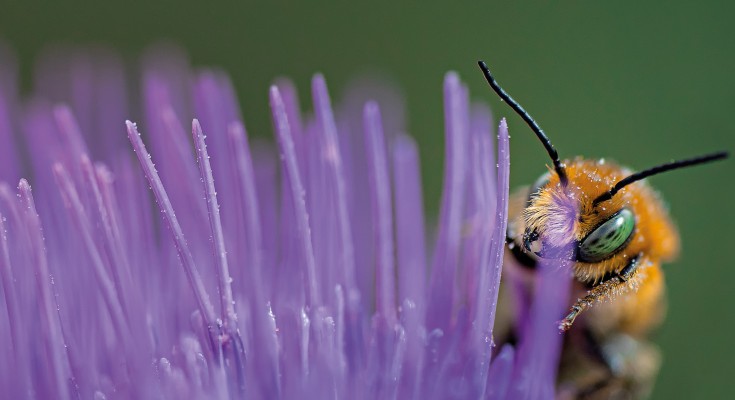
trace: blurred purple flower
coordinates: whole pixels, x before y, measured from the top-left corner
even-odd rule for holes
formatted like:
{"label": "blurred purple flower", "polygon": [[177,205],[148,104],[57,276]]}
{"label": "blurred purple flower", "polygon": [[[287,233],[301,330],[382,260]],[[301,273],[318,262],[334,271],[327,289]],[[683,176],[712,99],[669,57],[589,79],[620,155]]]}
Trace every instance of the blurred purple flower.
{"label": "blurred purple flower", "polygon": [[[554,323],[566,301],[557,295],[527,306],[517,350],[510,345],[495,350],[492,337],[505,241],[509,163],[507,125],[500,122],[496,159],[489,111],[482,105],[469,105],[468,92],[455,73],[447,73],[444,83],[446,150],[444,186],[436,238],[429,244],[424,219],[417,147],[394,114],[381,117],[380,101],[349,101],[334,113],[322,75],[312,80],[313,113],[302,114],[294,88],[286,82],[271,87],[269,95],[277,147],[251,146],[229,78],[217,70],[192,71],[182,53],[158,46],[143,58],[140,89],[129,86],[120,60],[110,52],[59,49],[40,59],[30,97],[19,101],[17,71],[10,52],[0,48],[0,182],[20,182],[16,191],[8,184],[0,184],[0,262],[3,306],[0,310],[0,378],[3,398],[173,398],[350,398],[379,399],[552,398],[560,338]],[[565,278],[544,274],[537,290],[565,294]],[[182,123],[195,116],[190,138]],[[133,114],[142,124],[122,124]],[[139,165],[126,143],[125,128]]]}

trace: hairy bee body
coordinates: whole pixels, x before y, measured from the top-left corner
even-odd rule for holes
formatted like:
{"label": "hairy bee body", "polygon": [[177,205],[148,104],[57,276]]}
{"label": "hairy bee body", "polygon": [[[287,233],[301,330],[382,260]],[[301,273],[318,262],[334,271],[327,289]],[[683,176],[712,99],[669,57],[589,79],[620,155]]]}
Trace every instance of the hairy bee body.
{"label": "hairy bee body", "polygon": [[[660,356],[657,347],[648,340],[650,333],[662,322],[665,312],[665,286],[661,263],[672,259],[678,251],[678,235],[659,196],[644,182],[637,182],[623,189],[612,200],[595,205],[593,200],[631,172],[613,163],[578,159],[564,161],[568,184],[562,185],[557,175],[550,173],[543,175],[534,187],[520,189],[513,195],[509,209],[507,273],[514,281],[525,282],[519,290],[525,290],[529,296],[533,285],[535,262],[539,258],[532,249],[578,247],[622,210],[627,210],[634,220],[632,230],[617,248],[611,248],[599,261],[585,262],[578,253],[572,267],[574,279],[571,300],[583,299],[596,289],[595,297],[586,304],[587,309],[568,329],[562,353],[558,382],[559,398],[643,398],[650,390],[659,368]],[[620,278],[633,259],[636,265],[635,270],[625,281]],[[535,246],[529,235],[542,244]],[[607,235],[615,234],[614,230],[608,230]],[[604,241],[606,236],[595,238]]]}
{"label": "hairy bee body", "polygon": [[[505,273],[513,283],[501,286],[501,294],[506,300],[506,308],[513,308],[512,299],[530,298],[534,282],[533,270],[538,259],[554,260],[562,264],[571,262],[574,279],[572,298],[577,299],[559,325],[560,331],[566,331],[558,378],[558,399],[633,399],[645,397],[652,387],[660,362],[659,350],[648,339],[650,332],[661,323],[665,310],[665,288],[661,263],[675,258],[679,245],[678,235],[660,198],[643,180],[648,177],[673,170],[725,159],[728,152],[718,152],[662,164],[634,173],[613,163],[580,158],[562,161],[548,137],[532,117],[501,88],[484,62],[479,60],[478,64],[491,88],[528,124],[548,153],[553,165],[530,189],[521,190],[510,205],[507,237],[508,245]],[[509,341],[514,337],[512,312],[504,312],[501,306],[494,332],[506,332]]]}

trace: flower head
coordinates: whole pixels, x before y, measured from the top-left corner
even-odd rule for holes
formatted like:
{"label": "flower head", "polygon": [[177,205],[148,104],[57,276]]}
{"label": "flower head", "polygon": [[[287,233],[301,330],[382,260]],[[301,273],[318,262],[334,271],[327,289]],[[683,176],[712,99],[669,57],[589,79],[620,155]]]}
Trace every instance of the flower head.
{"label": "flower head", "polygon": [[[467,89],[453,72],[444,81],[446,151],[443,194],[436,235],[428,235],[423,211],[417,147],[413,140],[382,114],[380,97],[355,106],[333,109],[324,78],[317,74],[312,81],[313,112],[302,113],[293,87],[287,82],[272,86],[269,92],[276,146],[251,144],[232,88],[225,73],[209,70],[193,71],[179,52],[157,48],[144,58],[139,89],[129,86],[120,60],[106,52],[57,51],[42,59],[30,97],[20,101],[11,64],[0,69],[0,179],[19,185],[0,184],[0,263],[4,307],[0,307],[0,381],[11,398],[486,398],[552,398],[559,339],[554,321],[566,300],[560,294],[521,308],[523,327],[518,347],[494,348],[493,331],[505,241],[509,164],[507,125],[501,121],[495,146],[490,112],[483,105],[470,105]],[[544,274],[536,290],[546,293],[567,293],[563,276]]]}

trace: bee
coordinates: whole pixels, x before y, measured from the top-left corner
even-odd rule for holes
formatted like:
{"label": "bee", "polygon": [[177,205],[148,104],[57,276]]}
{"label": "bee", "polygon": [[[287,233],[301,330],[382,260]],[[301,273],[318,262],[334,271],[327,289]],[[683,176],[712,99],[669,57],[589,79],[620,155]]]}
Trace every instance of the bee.
{"label": "bee", "polygon": [[540,260],[563,260],[570,263],[573,277],[572,298],[578,298],[570,307],[568,315],[560,315],[559,329],[566,333],[557,383],[558,398],[644,398],[651,389],[660,365],[660,355],[656,346],[647,340],[653,330],[661,324],[665,311],[665,285],[661,263],[675,259],[679,248],[678,233],[660,197],[643,179],[657,174],[726,158],[726,151],[662,164],[637,173],[607,160],[591,160],[579,157],[563,161],[544,132],[532,117],[500,87],[484,62],[480,61],[479,65],[489,85],[530,127],[544,146],[553,164],[530,188],[522,188],[510,198],[507,237],[507,258],[515,268],[506,268],[505,273],[524,277],[527,288],[533,285],[533,271]]}

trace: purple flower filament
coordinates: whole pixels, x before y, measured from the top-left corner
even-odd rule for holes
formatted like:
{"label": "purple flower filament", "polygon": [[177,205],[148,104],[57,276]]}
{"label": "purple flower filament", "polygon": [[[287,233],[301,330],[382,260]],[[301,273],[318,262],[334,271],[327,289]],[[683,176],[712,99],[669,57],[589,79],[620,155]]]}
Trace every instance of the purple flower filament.
{"label": "purple flower filament", "polygon": [[[426,233],[417,146],[392,115],[381,113],[382,97],[333,110],[324,78],[317,74],[312,81],[313,114],[300,112],[294,87],[284,82],[270,88],[269,97],[277,146],[250,142],[228,77],[216,71],[192,72],[184,56],[172,49],[157,48],[144,58],[140,101],[128,98],[120,62],[114,55],[55,52],[42,59],[36,86],[27,100],[19,101],[13,67],[0,68],[0,181],[19,182],[17,196],[8,184],[0,184],[0,271],[3,305],[0,309],[0,354],[6,362],[0,367],[0,385],[8,398],[394,398],[546,398],[552,396],[559,340],[547,317],[559,303],[532,306],[517,348],[495,349],[492,334],[503,260],[508,203],[509,143],[506,122],[501,121],[495,146],[490,113],[483,105],[470,105],[467,89],[454,72],[446,75],[444,86],[447,148],[441,209],[435,240]],[[141,105],[129,115],[144,115],[139,125],[123,121],[128,103]],[[185,120],[193,114],[192,137],[184,133]],[[124,144],[125,130],[138,162]]]}

